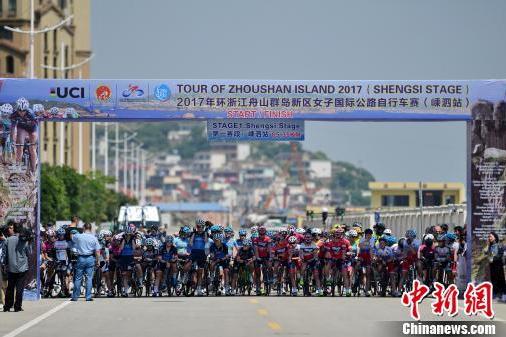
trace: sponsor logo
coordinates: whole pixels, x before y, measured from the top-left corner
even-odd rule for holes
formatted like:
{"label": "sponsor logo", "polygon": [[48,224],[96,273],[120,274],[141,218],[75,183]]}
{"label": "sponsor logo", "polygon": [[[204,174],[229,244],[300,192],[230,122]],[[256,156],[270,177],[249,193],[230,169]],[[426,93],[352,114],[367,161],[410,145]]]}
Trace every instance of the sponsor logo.
{"label": "sponsor logo", "polygon": [[126,89],[122,92],[122,96],[125,98],[139,98],[144,96],[144,90],[139,87],[141,86],[130,84],[129,85],[127,89]]}
{"label": "sponsor logo", "polygon": [[85,98],[85,88],[83,87],[54,87],[50,88],[50,96],[53,97],[64,98],[68,97],[75,98]]}
{"label": "sponsor logo", "polygon": [[170,89],[167,84],[163,84],[156,86],[154,89],[153,95],[155,99],[156,99],[163,102],[169,100],[171,93]]}
{"label": "sponsor logo", "polygon": [[112,95],[112,91],[110,87],[106,85],[101,85],[97,87],[95,91],[95,95],[97,100],[103,102],[107,102],[111,99]]}

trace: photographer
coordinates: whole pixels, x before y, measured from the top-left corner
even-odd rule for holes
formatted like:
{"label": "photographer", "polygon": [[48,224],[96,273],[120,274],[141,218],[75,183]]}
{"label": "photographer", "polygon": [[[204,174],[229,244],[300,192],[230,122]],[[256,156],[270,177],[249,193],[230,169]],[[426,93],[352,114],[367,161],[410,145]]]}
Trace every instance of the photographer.
{"label": "photographer", "polygon": [[[5,302],[3,309],[4,312],[8,312],[14,305],[14,311],[16,312],[23,311],[22,306],[23,293],[25,285],[25,277],[29,267],[28,257],[31,252],[31,241],[33,236],[28,229],[24,229],[21,223],[14,223],[13,226],[14,230],[14,234],[7,238],[4,249],[5,253],[5,269],[7,273],[8,286],[7,286]],[[15,299],[14,298],[14,292],[16,292]]]}
{"label": "photographer", "polygon": [[[1,226],[0,229],[0,266],[1,266],[4,260],[5,248],[6,239],[3,231],[7,231],[5,227]],[[6,279],[5,282],[4,279],[6,278],[6,274],[5,277],[2,268],[0,268],[0,302],[3,306],[5,303],[4,293],[7,285]]]}

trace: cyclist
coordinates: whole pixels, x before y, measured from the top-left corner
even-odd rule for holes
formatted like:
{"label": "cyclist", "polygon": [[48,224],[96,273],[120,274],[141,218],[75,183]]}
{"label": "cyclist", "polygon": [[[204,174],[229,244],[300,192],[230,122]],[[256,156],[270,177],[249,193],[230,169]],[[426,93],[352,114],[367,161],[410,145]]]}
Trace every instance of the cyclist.
{"label": "cyclist", "polygon": [[184,284],[186,284],[188,280],[187,277],[190,270],[192,266],[192,262],[190,257],[191,255],[191,246],[190,237],[192,233],[191,229],[187,226],[182,226],[178,234],[177,238],[174,239],[174,245],[177,250],[178,259],[183,265],[183,278],[181,282]]}
{"label": "cyclist", "polygon": [[297,286],[296,282],[297,270],[300,259],[299,246],[297,238],[293,235],[288,237],[287,242],[288,242],[287,259],[288,266],[290,277],[291,286],[292,288],[291,292],[292,296],[297,296]]}
{"label": "cyclist", "polygon": [[151,237],[147,237],[145,241],[145,249],[143,255],[143,261],[146,281],[151,283],[152,287],[152,291],[151,296],[154,297],[161,296],[161,292],[159,292],[159,288],[163,274],[163,273],[160,267],[161,262],[158,258],[159,254],[157,244],[155,240]]}
{"label": "cyclist", "polygon": [[[225,295],[231,295],[232,291],[228,285],[229,275],[230,257],[228,247],[224,243],[225,239],[224,235],[220,233],[221,234],[215,234],[213,238],[213,243],[210,247],[210,269],[218,273],[221,271],[214,269],[217,267],[223,269],[223,284],[225,288]],[[217,294],[221,294],[216,288]]]}
{"label": "cyclist", "polygon": [[449,284],[453,283],[452,262],[454,259],[454,254],[451,249],[447,242],[448,241],[447,234],[440,234],[437,238],[437,245],[434,249],[435,269],[435,280],[441,283],[445,281],[443,276],[446,272],[447,278],[447,283]]}
{"label": "cyclist", "polygon": [[43,105],[41,104],[33,104],[32,109],[33,112],[36,117],[39,118],[44,117],[45,109]]}
{"label": "cyclist", "polygon": [[375,240],[376,243],[382,235],[383,235],[386,228],[385,224],[381,222],[377,222],[373,227],[374,232],[372,236]]}
{"label": "cyclist", "polygon": [[19,165],[23,152],[23,147],[27,139],[29,144],[30,168],[32,175],[35,171],[37,158],[36,154],[37,132],[37,120],[35,115],[29,107],[29,103],[25,98],[21,97],[16,102],[16,107],[14,112],[9,116],[12,124],[11,133],[11,139],[16,141],[16,147],[15,151],[16,155],[16,164]]}
{"label": "cyclist", "polygon": [[203,296],[202,287],[202,282],[205,264],[207,260],[206,245],[209,239],[206,231],[205,230],[205,225],[206,223],[204,219],[198,218],[195,222],[195,227],[191,235],[190,241],[191,251],[190,259],[197,265],[196,282],[197,287],[196,292],[198,296]]}
{"label": "cyclist", "polygon": [[122,297],[128,297],[129,282],[132,280],[132,271],[134,267],[134,252],[138,247],[137,241],[134,236],[136,228],[134,224],[129,224],[125,229],[125,231],[121,237],[119,248],[120,253],[118,262],[120,270],[122,274],[123,285],[122,292]]}
{"label": "cyclist", "polygon": [[[106,234],[110,234],[107,231],[103,230],[98,233],[98,240],[101,247],[100,251],[99,264],[99,268],[101,268],[102,278],[106,280],[107,292],[107,296],[111,298],[111,285],[108,280],[109,272],[109,263],[110,257],[108,245],[106,241]],[[102,279],[97,280],[95,297],[99,297],[101,289]]]}
{"label": "cyclist", "polygon": [[371,266],[372,256],[376,241],[373,235],[373,231],[368,227],[364,232],[364,236],[360,239],[358,247],[358,256],[360,268],[362,269],[362,279],[361,281],[365,289],[366,293],[366,297],[370,297],[371,279]]}
{"label": "cyclist", "polygon": [[420,246],[418,250],[418,271],[419,275],[423,275],[423,279],[426,284],[429,285],[432,283],[434,274],[433,268],[435,256],[434,237],[432,234],[425,234],[423,243]]}
{"label": "cyclist", "polygon": [[[410,268],[416,267],[417,261],[417,255],[421,242],[416,237],[416,231],[413,229],[408,229],[405,233],[405,239],[403,242],[401,249],[402,253],[401,268],[401,285],[404,285],[404,283],[407,278]],[[421,274],[420,264],[418,266],[419,276]]]}
{"label": "cyclist", "polygon": [[[305,276],[306,268],[312,271],[314,281],[316,285],[316,295],[318,296],[322,295],[319,271],[318,248],[313,239],[311,232],[305,232],[303,241],[299,247],[299,256],[302,262],[301,269],[301,274]],[[309,288],[307,284],[305,288]],[[309,278],[307,281],[310,282]]]}
{"label": "cyclist", "polygon": [[[389,278],[391,296],[394,297],[398,296],[396,284],[396,277],[397,271],[394,259],[394,254],[392,248],[388,246],[389,238],[388,234],[383,236],[378,239],[378,246],[374,250],[373,260],[374,260],[378,275],[380,275],[380,280],[385,283],[382,285],[385,287],[387,283],[385,277]],[[385,289],[383,289],[383,297],[384,295]]]}
{"label": "cyclist", "polygon": [[[169,296],[171,295],[170,290],[171,288],[175,288],[177,284],[177,258],[178,256],[177,249],[174,244],[174,236],[170,235],[166,237],[164,246],[161,250],[158,259],[164,262],[161,267],[161,270],[164,271],[166,283],[169,292]],[[162,267],[164,263],[165,267]]]}
{"label": "cyclist", "polygon": [[[287,238],[280,233],[274,237],[272,246],[273,266],[273,274],[277,279],[278,284],[282,284],[284,273],[288,266],[288,260],[287,262],[288,252],[288,245]],[[286,294],[284,287],[282,287],[282,295]]]}
{"label": "cyclist", "polygon": [[13,112],[13,108],[11,104],[6,103],[0,106],[0,146],[2,149],[2,163],[5,164],[10,159],[11,147],[11,140],[10,136],[11,130],[11,124],[10,117]]}
{"label": "cyclist", "polygon": [[[257,296],[261,294],[260,290],[260,286],[261,266],[264,265],[266,271],[270,270],[271,266],[272,251],[271,249],[272,241],[266,234],[266,229],[263,225],[258,228],[258,237],[253,238],[253,243],[256,263],[255,264],[255,272],[256,292]],[[270,282],[270,278],[269,275],[264,275],[268,282]]]}
{"label": "cyclist", "polygon": [[[233,269],[233,279],[232,284],[233,288],[237,289],[237,283],[239,271],[243,268],[247,268],[249,270],[250,278],[254,272],[254,264],[255,254],[252,248],[252,243],[251,239],[245,238],[242,242],[238,249],[234,260]],[[252,278],[248,281],[252,284],[253,282]]]}
{"label": "cyclist", "polygon": [[337,229],[333,229],[331,235],[331,240],[326,245],[326,259],[325,274],[326,280],[330,280],[331,270],[334,268],[343,275],[345,292],[347,297],[351,296],[350,276],[351,270],[351,264],[348,257],[351,250],[351,246],[348,240],[344,238],[344,228],[338,227]]}
{"label": "cyclist", "polygon": [[243,246],[243,242],[247,237],[247,231],[245,229],[241,229],[238,231],[239,239],[236,240],[237,247],[238,249]]}
{"label": "cyclist", "polygon": [[66,232],[64,228],[60,228],[56,231],[57,239],[54,243],[55,256],[56,260],[56,271],[60,271],[65,275],[63,279],[60,280],[63,292],[62,291],[61,296],[69,297],[70,293],[70,279],[71,271],[69,255],[70,246],[68,242],[65,240]]}

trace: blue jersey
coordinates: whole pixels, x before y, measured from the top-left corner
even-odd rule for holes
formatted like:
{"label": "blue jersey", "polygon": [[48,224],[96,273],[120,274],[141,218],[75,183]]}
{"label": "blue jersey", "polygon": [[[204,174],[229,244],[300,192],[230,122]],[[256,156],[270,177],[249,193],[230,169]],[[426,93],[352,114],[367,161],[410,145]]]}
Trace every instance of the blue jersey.
{"label": "blue jersey", "polygon": [[176,238],[174,241],[174,245],[176,248],[179,255],[185,255],[186,253],[190,254],[191,253],[191,249],[190,240],[187,238]]}
{"label": "blue jersey", "polygon": [[213,243],[210,248],[210,251],[211,253],[214,257],[214,259],[221,259],[225,258],[228,254],[228,249],[226,245],[222,244],[221,248],[220,246],[219,248],[215,243]]}
{"label": "blue jersey", "polygon": [[233,251],[234,247],[237,248],[238,248],[238,246],[236,240],[232,238],[229,238],[227,242],[224,244],[227,246],[228,250],[228,254],[231,256],[233,255]]}
{"label": "blue jersey", "polygon": [[134,251],[133,246],[133,239],[128,240],[130,241],[125,242],[124,246],[120,254],[122,256],[133,256]]}
{"label": "blue jersey", "polygon": [[206,236],[205,232],[201,233],[197,233],[197,232],[193,234],[193,241],[192,250],[205,250],[206,246],[206,242],[205,238]]}
{"label": "blue jersey", "polygon": [[241,248],[243,245],[243,241],[242,239],[238,239],[234,242],[236,242],[236,245],[237,249]]}
{"label": "blue jersey", "polygon": [[177,249],[175,246],[171,246],[168,250],[165,246],[163,249],[161,253],[162,255],[162,259],[167,262],[169,262],[174,259],[174,258],[177,254]]}

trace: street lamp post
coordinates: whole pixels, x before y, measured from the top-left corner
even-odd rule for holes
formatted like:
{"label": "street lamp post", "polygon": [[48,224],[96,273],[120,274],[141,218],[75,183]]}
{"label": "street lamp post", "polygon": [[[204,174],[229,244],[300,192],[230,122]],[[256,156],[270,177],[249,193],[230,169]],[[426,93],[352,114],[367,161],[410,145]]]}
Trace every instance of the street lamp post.
{"label": "street lamp post", "polygon": [[30,31],[24,31],[18,28],[14,28],[9,26],[4,26],[5,29],[16,33],[27,34],[29,35],[30,45],[29,44],[30,54],[30,67],[29,78],[35,78],[34,69],[34,40],[36,34],[44,33],[55,30],[59,28],[70,21],[73,17],[73,15],[69,16],[57,24],[53,26],[40,30],[35,30],[34,24],[35,18],[35,11],[34,0],[31,0],[30,5],[31,5],[30,22]]}

